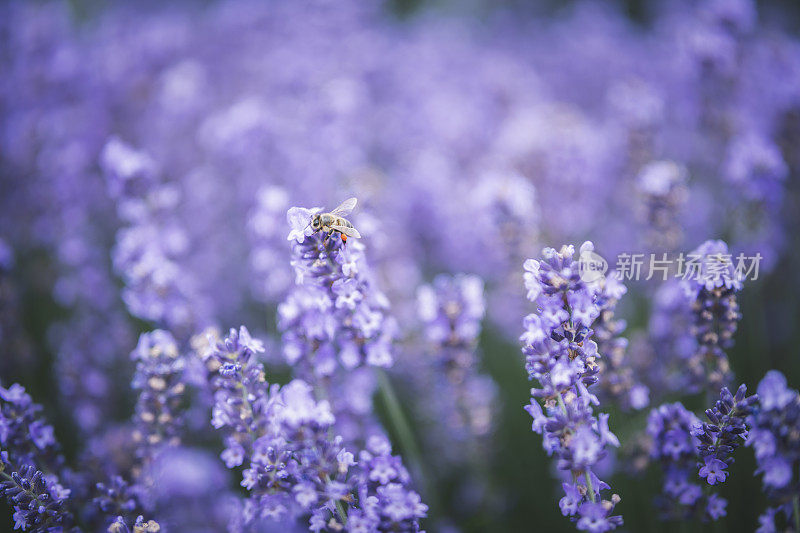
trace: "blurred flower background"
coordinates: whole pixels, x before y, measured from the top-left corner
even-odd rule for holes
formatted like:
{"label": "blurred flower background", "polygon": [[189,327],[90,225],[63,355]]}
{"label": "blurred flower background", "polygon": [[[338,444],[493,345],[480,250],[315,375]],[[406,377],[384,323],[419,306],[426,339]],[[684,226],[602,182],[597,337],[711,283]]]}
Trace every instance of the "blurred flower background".
{"label": "blurred flower background", "polygon": [[[0,454],[0,530],[167,531],[470,531],[673,530],[677,520],[688,530],[772,531],[800,529],[800,303],[800,40],[800,8],[793,2],[738,0],[549,3],[302,0],[125,3],[75,0],[0,4]],[[636,254],[675,257],[690,253],[733,260],[708,280],[615,277],[616,259]],[[359,201],[349,219],[363,238],[313,232],[311,218],[351,197]],[[611,269],[592,284],[580,274],[582,254],[600,254]],[[760,258],[758,276],[733,272],[738,256]]]}

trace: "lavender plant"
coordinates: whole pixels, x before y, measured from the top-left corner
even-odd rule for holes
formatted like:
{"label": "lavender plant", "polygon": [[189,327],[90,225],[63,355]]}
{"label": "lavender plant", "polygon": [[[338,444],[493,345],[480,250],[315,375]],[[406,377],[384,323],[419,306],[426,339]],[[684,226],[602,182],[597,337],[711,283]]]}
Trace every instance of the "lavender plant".
{"label": "lavender plant", "polygon": [[283,356],[296,370],[296,374],[314,385],[324,397],[329,399],[340,425],[339,429],[349,442],[362,441],[376,423],[369,418],[370,400],[376,388],[376,377],[369,367],[386,368],[393,364],[391,348],[396,328],[393,319],[387,315],[388,301],[375,285],[365,258],[363,245],[351,239],[346,246],[338,234],[330,236],[311,227],[312,216],[322,210],[293,207],[286,214],[291,229],[288,238],[292,245],[296,287],[278,307],[278,326],[282,332]]}
{"label": "lavender plant", "polygon": [[426,404],[438,404],[431,414],[439,422],[444,422],[450,437],[460,441],[487,436],[491,430],[490,416],[496,393],[490,378],[479,373],[476,347],[485,310],[483,282],[478,276],[458,275],[452,278],[443,276],[436,277],[433,284],[420,287],[417,292],[418,313],[425,326],[426,341],[430,344],[430,357],[425,360],[425,367],[433,367],[432,381],[421,386],[425,391],[438,391]]}
{"label": "lavender plant", "polygon": [[358,472],[352,472],[355,461],[353,453],[347,451],[340,436],[330,436],[335,420],[327,400],[315,401],[311,386],[298,379],[281,388],[266,384],[263,368],[252,356],[264,348],[242,327],[218,343],[212,356],[218,363],[218,371],[211,382],[216,392],[212,425],[226,431],[227,448],[221,456],[230,468],[246,464],[241,484],[251,495],[244,508],[245,523],[267,518],[277,519],[311,514],[309,530],[339,530],[347,524],[349,528],[371,530],[419,531],[418,520],[425,516],[427,508],[416,493],[406,487],[410,479],[399,458],[391,456],[388,441],[374,437],[369,440],[367,449],[359,455]]}
{"label": "lavender plant", "polygon": [[[798,153],[800,153],[800,45],[791,27],[797,9],[753,0],[648,1],[641,25],[617,5],[580,1],[551,12],[479,1],[440,10],[406,2],[252,0],[163,5],[157,3],[0,2],[0,382],[22,384],[43,402],[37,407],[20,384],[0,389],[0,448],[9,507],[27,529],[237,531],[284,504],[286,520],[262,526],[295,528],[297,514],[318,529],[415,530],[426,511],[411,486],[431,504],[430,529],[530,530],[533,511],[538,527],[555,528],[541,503],[546,486],[528,484],[526,444],[505,405],[519,405],[513,342],[528,303],[518,289],[526,271],[535,311],[522,338],[530,376],[538,382],[530,409],[547,449],[562,468],[565,495],[559,508],[585,530],[614,528],[616,498],[597,477],[613,475],[615,489],[638,504],[627,466],[658,462],[666,473],[658,505],[667,518],[722,518],[726,502],[716,490],[731,474],[746,483],[729,462],[745,434],[771,505],[761,517],[761,530],[798,529],[794,346]],[[540,242],[580,242],[589,236],[613,269],[615,254],[656,251],[683,259],[666,270],[668,279],[581,278],[578,263],[551,251],[532,271],[517,268]],[[365,206],[352,220],[364,238],[327,237],[306,227],[312,212],[291,205],[331,205],[348,191]],[[761,406],[720,389],[776,366],[788,380],[767,374],[760,388]],[[263,346],[246,332],[214,337],[189,354],[190,336],[216,324],[251,324]],[[626,412],[614,420],[624,453],[635,447],[646,453],[614,463],[605,412]],[[742,519],[725,527],[756,528],[754,505],[736,505]],[[224,464],[253,477],[252,491],[228,481]],[[712,406],[705,425],[674,402]],[[649,514],[626,513],[627,527],[647,530]],[[408,473],[385,442],[383,424],[398,442]],[[643,433],[643,407],[671,402],[651,413],[652,430]],[[760,270],[740,269],[739,255],[761,258]],[[287,422],[287,413],[310,408],[316,415]],[[434,295],[418,316],[418,289]],[[289,210],[292,233],[287,247],[283,215]],[[291,470],[284,479],[272,478],[280,462]],[[492,486],[470,482],[479,469]],[[477,353],[492,380],[477,372]]]}
{"label": "lavender plant", "polygon": [[711,485],[724,482],[728,474],[725,469],[733,463],[732,453],[741,443],[747,439],[748,431],[745,421],[753,410],[753,406],[758,400],[758,395],[746,396],[746,387],[743,383],[738,389],[735,396],[731,394],[727,387],[723,387],[720,393],[720,399],[715,403],[714,407],[705,411],[708,421],[701,426],[693,427],[693,435],[700,441],[697,447],[702,464],[699,470],[699,475]]}
{"label": "lavender plant", "polygon": [[140,460],[144,466],[152,460],[161,446],[176,446],[180,441],[180,406],[186,387],[183,375],[185,364],[175,340],[169,332],[162,330],[156,330],[141,335],[135,351],[130,355],[138,362],[133,381],[133,388],[139,392],[134,420],[136,427],[133,434]]}
{"label": "lavender plant", "polygon": [[662,494],[656,501],[661,513],[662,517],[677,520],[686,520],[691,514],[691,509],[697,506],[701,507],[702,490],[694,473],[696,466],[697,447],[699,443],[692,429],[700,424],[700,420],[680,403],[671,404],[664,404],[652,410],[648,416],[647,431],[650,442],[650,459],[660,465],[664,473]]}
{"label": "lavender plant", "polygon": [[757,473],[762,474],[762,481],[770,506],[759,519],[759,532],[778,531],[782,520],[785,527],[797,530],[800,519],[800,483],[795,475],[797,462],[800,458],[800,437],[796,429],[800,420],[800,398],[797,391],[788,388],[785,377],[778,371],[769,371],[758,385],[759,404],[748,417],[747,422],[752,428],[746,445],[753,448],[758,466]]}
{"label": "lavender plant", "polygon": [[[181,272],[179,261],[189,245],[188,236],[171,214],[180,200],[180,189],[174,185],[160,182],[156,165],[152,158],[113,138],[103,149],[102,162],[108,176],[109,194],[116,200],[119,217],[129,225],[119,230],[113,256],[115,269],[123,276],[127,287],[123,294],[123,298],[134,316],[164,324],[179,331],[186,336],[195,325],[202,325],[205,318],[202,298],[197,292],[193,279]],[[169,293],[169,300],[163,297]]]}
{"label": "lavender plant", "polygon": [[[537,381],[538,387],[531,389],[532,400],[525,408],[534,419],[532,430],[543,435],[543,446],[547,453],[556,457],[558,469],[570,475],[563,485],[565,493],[559,504],[563,515],[572,518],[579,530],[608,531],[622,525],[622,516],[611,514],[621,498],[615,494],[608,499],[602,499],[602,490],[610,488],[596,476],[592,468],[607,454],[606,446],[619,446],[619,441],[609,428],[609,415],[601,413],[595,416],[594,407],[600,402],[588,388],[599,380],[597,361],[600,357],[590,327],[601,311],[595,301],[598,290],[582,280],[579,263],[573,259],[574,247],[565,245],[560,251],[550,248],[543,249],[541,261],[531,259],[525,262],[525,283],[528,299],[537,306],[537,312],[527,316],[524,322],[526,329],[520,339],[526,359],[526,367],[530,378]],[[585,242],[581,247],[581,253],[594,250],[592,242]]]}
{"label": "lavender plant", "polygon": [[599,280],[600,287],[596,295],[596,303],[598,307],[598,315],[593,328],[598,350],[604,357],[597,361],[599,372],[604,377],[599,383],[600,392],[604,400],[611,400],[624,409],[641,410],[649,405],[649,387],[645,384],[645,380],[638,377],[637,368],[628,351],[628,340],[620,336],[625,329],[627,323],[614,315],[617,302],[627,291],[626,287],[614,277],[610,276]]}
{"label": "lavender plant", "polygon": [[[662,495],[656,500],[664,519],[675,520],[703,519],[715,521],[726,515],[727,500],[717,494],[702,488],[724,483],[729,473],[725,470],[734,462],[733,451],[748,438],[748,426],[746,422],[758,401],[758,395],[746,396],[746,386],[742,383],[734,397],[725,386],[720,392],[720,398],[713,407],[705,411],[708,422],[701,423],[698,418],[680,403],[666,404],[652,410],[649,416],[647,430],[650,441],[650,458],[658,462],[664,471]],[[698,484],[697,475],[702,481]]]}
{"label": "lavender plant", "polygon": [[691,308],[693,319],[691,331],[696,340],[696,349],[687,362],[689,375],[694,387],[705,387],[711,390],[721,387],[730,381],[731,375],[730,367],[725,350],[731,347],[741,314],[740,314],[736,294],[742,287],[741,273],[735,265],[726,245],[723,241],[714,241],[708,240],[687,256],[686,270],[684,274],[684,288],[688,296],[692,299]]}
{"label": "lavender plant", "polygon": [[6,498],[13,507],[14,529],[41,531],[48,531],[58,528],[67,530],[73,520],[65,508],[65,501],[70,491],[64,491],[56,481],[47,481],[44,474],[30,465],[25,465],[15,468],[10,461],[8,451],[1,451],[0,459],[0,494]]}

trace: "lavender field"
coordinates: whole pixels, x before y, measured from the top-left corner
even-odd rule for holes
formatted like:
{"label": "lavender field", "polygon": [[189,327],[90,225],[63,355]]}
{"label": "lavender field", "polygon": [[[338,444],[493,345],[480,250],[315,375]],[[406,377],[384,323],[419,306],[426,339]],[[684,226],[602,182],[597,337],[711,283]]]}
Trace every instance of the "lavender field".
{"label": "lavender field", "polygon": [[800,5],[792,2],[741,0],[578,2],[351,0],[231,0],[163,2],[31,1],[0,2],[0,532],[301,532],[744,531],[800,533]]}

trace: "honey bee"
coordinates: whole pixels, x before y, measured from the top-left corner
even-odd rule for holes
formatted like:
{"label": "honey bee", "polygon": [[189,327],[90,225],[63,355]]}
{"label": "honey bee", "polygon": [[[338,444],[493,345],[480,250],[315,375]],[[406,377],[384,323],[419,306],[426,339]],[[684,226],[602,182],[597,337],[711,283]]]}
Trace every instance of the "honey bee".
{"label": "honey bee", "polygon": [[354,197],[346,200],[329,213],[318,213],[314,215],[311,221],[311,227],[315,232],[320,231],[326,232],[329,239],[337,231],[341,236],[342,241],[346,242],[348,237],[361,238],[361,235],[345,217],[350,214],[356,205],[357,199]]}

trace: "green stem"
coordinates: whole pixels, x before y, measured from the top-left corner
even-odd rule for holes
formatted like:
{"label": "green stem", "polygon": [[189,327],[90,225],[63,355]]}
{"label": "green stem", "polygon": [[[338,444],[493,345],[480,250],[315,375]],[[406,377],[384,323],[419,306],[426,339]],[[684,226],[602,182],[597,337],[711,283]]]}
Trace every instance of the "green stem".
{"label": "green stem", "polygon": [[421,470],[421,453],[414,437],[413,432],[409,423],[403,412],[401,405],[392,385],[384,370],[378,370],[377,373],[379,381],[379,386],[386,404],[389,416],[403,448],[405,450],[415,467]]}
{"label": "green stem", "polygon": [[420,486],[424,492],[432,511],[434,507],[438,508],[435,494],[428,485],[423,465],[421,452],[417,443],[412,429],[403,411],[401,404],[385,371],[381,369],[376,369],[379,383],[379,387],[386,405],[390,421],[400,441],[401,446],[411,464],[413,470],[418,473]]}
{"label": "green stem", "polygon": [[588,471],[585,471],[584,474],[587,486],[587,490],[591,501],[593,503],[595,503],[595,495],[590,475]]}
{"label": "green stem", "polygon": [[796,532],[800,532],[800,496],[795,495],[793,499],[793,510],[795,529]]}
{"label": "green stem", "polygon": [[567,409],[563,400],[561,393],[559,392],[557,396],[557,400],[563,414],[566,415],[567,413]]}
{"label": "green stem", "polygon": [[[335,502],[336,511],[343,526],[347,524],[347,514],[346,510],[343,505],[341,500],[337,499]],[[330,483],[330,476],[325,473],[324,477],[325,483]]]}
{"label": "green stem", "polygon": [[337,513],[340,519],[343,526],[347,524],[347,516],[346,511],[343,505],[342,504],[341,500],[337,500],[335,504]]}

